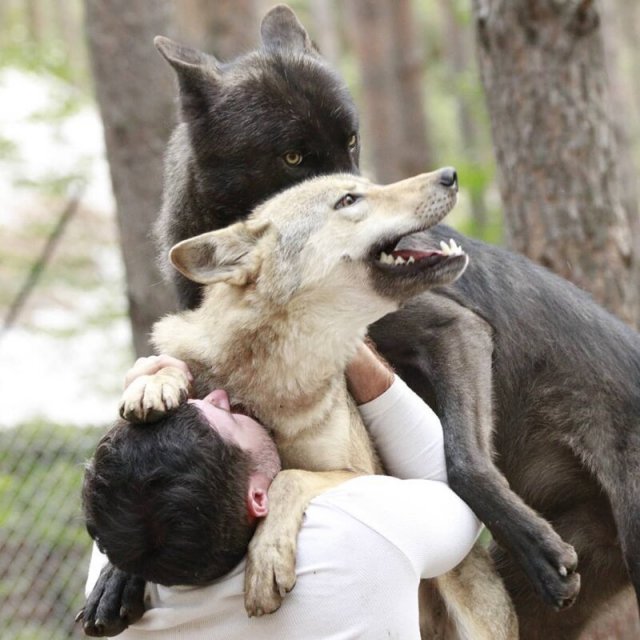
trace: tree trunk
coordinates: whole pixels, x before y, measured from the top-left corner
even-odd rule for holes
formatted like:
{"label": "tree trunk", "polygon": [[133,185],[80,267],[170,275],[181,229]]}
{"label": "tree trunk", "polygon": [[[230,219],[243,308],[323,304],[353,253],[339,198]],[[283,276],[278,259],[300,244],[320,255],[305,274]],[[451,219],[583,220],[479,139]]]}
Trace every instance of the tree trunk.
{"label": "tree trunk", "polygon": [[258,44],[259,24],[256,0],[181,0],[176,3],[177,15],[177,25],[180,37],[193,46],[214,54],[223,61],[228,60],[252,49]]}
{"label": "tree trunk", "polygon": [[478,40],[479,64],[488,102],[504,207],[507,237],[510,246],[590,291],[599,302],[634,326],[639,320],[637,223],[625,208],[616,138],[609,117],[611,113],[599,12],[593,0],[473,0]]}
{"label": "tree trunk", "polygon": [[313,40],[317,45],[323,57],[328,60],[332,67],[338,69],[341,61],[341,49],[336,17],[336,9],[335,0],[310,0],[309,7],[314,24],[313,35]]}
{"label": "tree trunk", "polygon": [[72,6],[69,0],[54,0],[53,5],[54,22],[57,35],[65,51],[65,54],[70,63],[76,67],[80,65],[85,53],[82,49],[82,45],[83,35],[81,22],[75,10],[79,7]]}
{"label": "tree trunk", "polygon": [[[464,89],[464,76],[474,69],[475,65],[472,56],[472,39],[469,25],[463,25],[458,14],[456,2],[448,1],[439,4],[444,26],[443,30],[445,55],[450,69],[449,74],[456,86],[457,118],[460,139],[465,163],[478,167],[482,161],[480,151],[481,145],[477,119],[474,114],[474,107],[469,98],[469,91]],[[476,231],[481,237],[486,229],[488,223],[484,189],[475,184],[470,186],[463,180],[463,186],[469,190],[471,213]]]}
{"label": "tree trunk", "polygon": [[612,113],[616,116],[610,120],[614,129],[619,152],[619,163],[622,180],[622,195],[625,208],[632,219],[637,219],[638,210],[637,168],[635,164],[632,149],[632,140],[637,140],[639,131],[638,127],[639,123],[634,107],[633,83],[628,80],[635,76],[635,67],[630,66],[625,74],[624,56],[629,48],[632,52],[637,46],[637,33],[630,37],[624,22],[627,18],[633,24],[633,10],[627,0],[609,0],[601,5],[604,46],[611,96]]}
{"label": "tree trunk", "polygon": [[414,28],[410,0],[398,0],[392,4],[385,0],[351,0],[343,5],[360,70],[362,91],[360,100],[364,117],[365,138],[371,146],[370,158],[376,178],[383,182],[390,182],[425,171],[431,163],[427,141],[424,102],[422,96],[422,78],[423,60]]}
{"label": "tree trunk", "polygon": [[174,89],[170,71],[153,46],[153,36],[170,32],[171,15],[169,2],[158,0],[150,3],[145,0],[85,0],[87,36],[92,63],[96,94],[104,125],[106,146],[117,209],[117,217],[126,272],[129,307],[135,352],[140,356],[152,352],[147,337],[154,321],[163,314],[175,308],[176,303],[172,288],[162,280],[156,261],[156,251],[150,233],[161,203],[163,151],[174,122]]}
{"label": "tree trunk", "polygon": [[27,27],[29,38],[31,42],[38,43],[42,42],[44,37],[46,20],[41,0],[26,0]]}
{"label": "tree trunk", "polygon": [[425,54],[417,27],[417,18],[414,11],[412,0],[396,0],[391,11],[391,35],[393,47],[393,72],[397,83],[396,96],[397,119],[395,123],[400,129],[400,141],[399,158],[401,177],[407,177],[435,168],[427,133],[428,130],[424,98]]}

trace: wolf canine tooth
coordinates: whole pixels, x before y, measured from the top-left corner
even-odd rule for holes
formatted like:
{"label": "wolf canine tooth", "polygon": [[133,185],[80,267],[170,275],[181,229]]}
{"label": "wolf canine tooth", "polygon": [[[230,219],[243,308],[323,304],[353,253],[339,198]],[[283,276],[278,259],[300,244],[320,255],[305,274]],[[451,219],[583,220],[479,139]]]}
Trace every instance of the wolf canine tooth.
{"label": "wolf canine tooth", "polygon": [[440,247],[443,254],[447,256],[459,256],[464,254],[462,247],[458,245],[452,238],[448,244],[444,241],[440,241]]}

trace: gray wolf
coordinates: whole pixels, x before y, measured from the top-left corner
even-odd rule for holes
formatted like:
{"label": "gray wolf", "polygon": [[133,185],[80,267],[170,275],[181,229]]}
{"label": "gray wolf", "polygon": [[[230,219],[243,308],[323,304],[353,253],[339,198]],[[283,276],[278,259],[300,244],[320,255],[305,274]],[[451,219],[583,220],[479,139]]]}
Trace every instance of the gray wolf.
{"label": "gray wolf", "polygon": [[[249,546],[244,605],[251,615],[274,611],[295,582],[295,541],[307,502],[323,489],[353,473],[373,473],[382,471],[366,432],[346,388],[344,368],[366,335],[367,326],[422,290],[454,281],[465,269],[468,258],[460,248],[447,245],[442,250],[396,252],[399,240],[435,225],[454,205],[458,188],[454,170],[445,169],[383,187],[346,173],[312,179],[281,193],[257,208],[248,220],[183,241],[171,249],[171,262],[183,275],[205,286],[200,307],[161,319],[153,328],[152,340],[156,349],[185,361],[194,375],[194,393],[200,397],[213,387],[223,387],[234,400],[271,429],[285,469],[269,488],[271,511],[258,528]],[[481,555],[470,560],[476,582],[471,599],[463,561],[454,574],[438,579],[440,592],[465,637],[490,640],[516,637],[515,620],[507,593],[491,570]],[[166,397],[181,398],[188,389],[163,380],[159,384],[154,377],[127,388],[123,396],[122,415],[141,421],[150,408],[162,413]]]}

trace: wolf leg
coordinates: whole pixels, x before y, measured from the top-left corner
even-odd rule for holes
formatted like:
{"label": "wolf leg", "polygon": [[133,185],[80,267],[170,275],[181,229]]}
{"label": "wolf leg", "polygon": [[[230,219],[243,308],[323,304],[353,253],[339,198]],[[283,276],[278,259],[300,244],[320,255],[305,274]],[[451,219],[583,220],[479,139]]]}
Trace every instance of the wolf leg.
{"label": "wolf leg", "polygon": [[472,638],[476,640],[518,640],[518,622],[513,604],[502,580],[497,573],[487,550],[477,543],[470,553],[458,566],[435,580],[440,595],[453,622],[453,629],[449,629],[446,638]]}
{"label": "wolf leg", "polygon": [[76,617],[76,621],[82,620],[83,630],[86,635],[95,637],[114,636],[120,633],[141,618],[144,612],[144,598],[145,582],[142,578],[128,574],[116,568],[109,563],[102,570],[98,579],[86,601],[83,608]]}
{"label": "wolf leg", "polygon": [[622,416],[610,417],[604,408],[599,407],[603,413],[593,415],[592,425],[572,437],[567,443],[594,474],[607,495],[617,535],[617,542],[640,608],[640,434],[635,423],[618,421]]}
{"label": "wolf leg", "polygon": [[247,555],[245,578],[245,607],[249,616],[257,616],[274,612],[279,608],[286,593],[292,590],[296,582],[295,561],[298,533],[301,525],[304,512],[309,502],[317,495],[359,474],[353,472],[342,471],[312,472],[294,469],[280,471],[269,488],[269,512],[266,518],[261,521],[250,543]]}
{"label": "wolf leg", "polygon": [[127,386],[121,398],[119,413],[123,419],[133,422],[152,422],[158,420],[167,412],[177,407],[187,399],[189,391],[189,381],[184,371],[175,367],[170,366],[160,369],[157,373],[150,375],[142,375],[136,378]]}
{"label": "wolf leg", "polygon": [[572,608],[556,611],[544,605],[536,596],[522,570],[504,550],[497,547],[491,549],[495,564],[511,595],[518,615],[521,640],[577,640],[588,626],[630,583],[620,550],[615,544],[616,528],[606,499],[603,495],[599,501],[580,504],[553,520],[554,527],[563,537],[574,545],[580,560],[579,566],[582,583],[580,593]]}
{"label": "wolf leg", "polygon": [[[489,529],[499,544],[505,547],[522,567],[539,595],[549,604],[559,609],[572,603],[579,591],[579,577],[575,572],[577,557],[572,547],[564,542],[547,522],[526,505],[509,487],[507,481],[492,461],[493,410],[492,405],[492,370],[493,340],[491,327],[475,313],[455,302],[440,295],[427,294],[416,299],[402,310],[370,328],[370,334],[381,352],[414,390],[426,400],[436,398],[436,410],[442,422],[449,483]],[[404,331],[411,333],[405,336],[399,335]]]}
{"label": "wolf leg", "polygon": [[614,486],[609,488],[608,494],[617,528],[618,539],[627,571],[634,589],[639,610],[640,612],[640,447],[637,443],[621,453],[625,460],[619,460],[620,466],[614,464],[618,473]]}

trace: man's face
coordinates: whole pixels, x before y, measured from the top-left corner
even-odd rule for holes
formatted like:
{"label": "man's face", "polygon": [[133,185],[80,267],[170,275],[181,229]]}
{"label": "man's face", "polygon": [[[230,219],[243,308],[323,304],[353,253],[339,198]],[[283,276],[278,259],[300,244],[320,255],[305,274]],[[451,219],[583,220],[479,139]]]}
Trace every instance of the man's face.
{"label": "man's face", "polygon": [[281,468],[281,462],[275,444],[264,427],[252,418],[241,413],[232,412],[228,395],[224,390],[216,389],[203,399],[192,399],[188,401],[196,406],[204,416],[212,428],[218,432],[220,436],[229,441],[233,442],[250,455],[255,465],[256,471],[263,474],[272,479]]}

